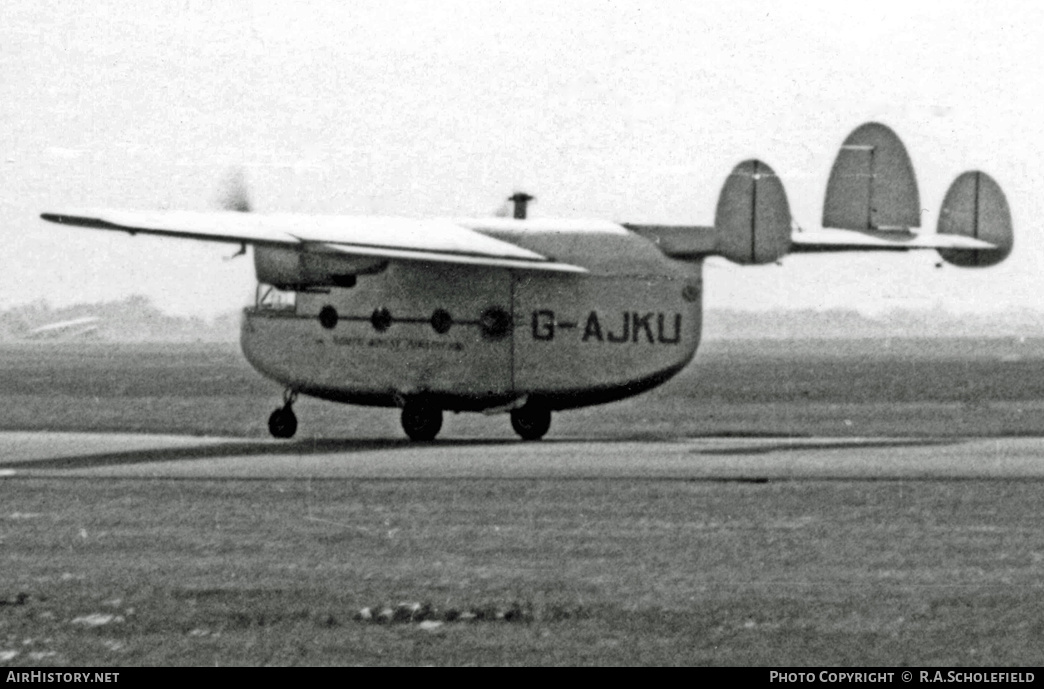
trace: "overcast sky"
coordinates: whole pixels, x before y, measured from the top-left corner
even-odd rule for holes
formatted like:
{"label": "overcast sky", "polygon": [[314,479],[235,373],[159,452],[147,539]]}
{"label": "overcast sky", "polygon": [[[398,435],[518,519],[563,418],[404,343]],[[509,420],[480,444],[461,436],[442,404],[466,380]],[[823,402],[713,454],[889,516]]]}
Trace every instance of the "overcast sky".
{"label": "overcast sky", "polygon": [[935,254],[791,256],[781,266],[708,270],[707,305],[745,309],[853,307],[870,313],[896,307],[978,311],[1044,307],[1044,231],[1040,156],[1044,147],[1044,5],[1031,2],[536,2],[122,2],[58,3],[6,0],[0,6],[0,158],[4,171],[0,194],[0,309],[44,298],[56,306],[145,294],[166,311],[210,317],[248,303],[254,287],[250,259],[223,260],[237,248],[60,227],[38,220],[39,212],[72,206],[213,209],[221,181],[236,166],[244,170],[257,210],[325,213],[475,215],[490,214],[516,188],[537,195],[533,214],[640,222],[711,223],[720,184],[735,163],[756,155],[781,174],[797,221],[812,228],[820,219],[824,187],[837,147],[851,130],[869,119],[886,123],[905,141],[919,179],[926,231],[934,231],[942,196],[956,174],[974,168],[989,172],[1007,192],[1016,230],[1015,251],[1005,264],[990,270],[935,269]]}

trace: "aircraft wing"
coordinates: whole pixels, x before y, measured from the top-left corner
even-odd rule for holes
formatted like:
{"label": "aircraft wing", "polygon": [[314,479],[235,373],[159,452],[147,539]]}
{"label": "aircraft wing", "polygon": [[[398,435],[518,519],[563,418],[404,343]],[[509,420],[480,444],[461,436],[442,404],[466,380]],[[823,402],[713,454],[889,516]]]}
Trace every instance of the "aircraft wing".
{"label": "aircraft wing", "polygon": [[586,273],[585,268],[559,262],[506,241],[487,236],[448,220],[383,217],[245,213],[232,211],[208,212],[173,211],[134,211],[98,209],[42,213],[41,218],[50,222],[92,228],[207,241],[268,246],[298,247],[307,250],[409,261],[424,261],[557,272]]}
{"label": "aircraft wing", "polygon": [[801,253],[857,251],[900,251],[934,249],[967,250],[997,250],[997,245],[975,238],[961,235],[939,234],[913,234],[906,231],[879,231],[873,233],[841,229],[821,229],[819,230],[799,230],[792,233],[790,253]]}

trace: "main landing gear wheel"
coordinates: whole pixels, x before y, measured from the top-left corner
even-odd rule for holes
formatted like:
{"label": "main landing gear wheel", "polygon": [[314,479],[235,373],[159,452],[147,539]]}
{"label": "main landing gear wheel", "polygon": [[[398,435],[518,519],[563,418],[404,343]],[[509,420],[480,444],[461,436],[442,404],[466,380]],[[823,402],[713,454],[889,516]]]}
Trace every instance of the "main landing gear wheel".
{"label": "main landing gear wheel", "polygon": [[289,391],[284,394],[284,406],[275,410],[270,416],[268,422],[269,431],[273,437],[284,439],[292,438],[296,432],[297,428],[297,420],[291,406],[296,399],[296,393]]}
{"label": "main landing gear wheel", "polygon": [[407,402],[403,408],[401,418],[401,422],[404,430],[412,441],[431,441],[436,437],[441,428],[442,422],[442,409],[419,402]]}
{"label": "main landing gear wheel", "polygon": [[538,406],[526,405],[510,411],[511,422],[513,429],[523,440],[532,441],[541,439],[548,432],[551,422],[551,413],[550,409]]}

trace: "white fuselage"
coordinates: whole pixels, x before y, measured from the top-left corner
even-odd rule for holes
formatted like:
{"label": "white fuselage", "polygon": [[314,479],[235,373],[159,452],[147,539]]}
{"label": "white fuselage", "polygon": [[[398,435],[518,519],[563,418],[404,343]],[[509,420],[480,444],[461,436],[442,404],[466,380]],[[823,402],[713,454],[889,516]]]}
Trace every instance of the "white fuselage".
{"label": "white fuselage", "polygon": [[481,221],[480,232],[589,270],[584,275],[392,260],[380,271],[358,275],[354,286],[298,291],[278,309],[259,304],[245,311],[241,341],[246,357],[259,371],[301,393],[338,402],[400,407],[406,399],[419,398],[446,410],[485,410],[534,400],[551,409],[563,409],[610,401],[637,394],[669,379],[693,358],[701,335],[701,263],[675,261],[663,255],[651,242],[620,227],[571,231],[515,221]]}

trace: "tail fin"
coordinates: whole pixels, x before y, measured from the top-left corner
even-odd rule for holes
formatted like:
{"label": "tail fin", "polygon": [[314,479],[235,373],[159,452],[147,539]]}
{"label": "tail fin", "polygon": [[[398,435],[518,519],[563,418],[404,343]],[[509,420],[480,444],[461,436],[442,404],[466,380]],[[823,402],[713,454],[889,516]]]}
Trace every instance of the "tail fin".
{"label": "tail fin", "polygon": [[988,174],[978,171],[967,171],[958,176],[951,185],[944,199],[939,217],[937,230],[939,234],[964,236],[982,240],[993,244],[998,248],[991,250],[960,251],[940,249],[939,254],[946,262],[963,267],[987,267],[1002,262],[1010,253],[1013,246],[1013,232],[1010,211],[1005,195],[998,184]]}
{"label": "tail fin", "polygon": [[711,255],[720,255],[737,264],[762,264],[774,262],[789,252],[791,241],[791,216],[785,191],[780,180],[769,166],[759,160],[747,160],[738,164],[728,176],[719,195],[714,227],[624,224],[628,229],[650,240],[666,255],[680,260],[698,260]]}
{"label": "tail fin", "polygon": [[883,124],[871,122],[861,125],[846,138],[835,160],[827,186],[822,223],[823,227],[856,230],[881,230],[920,227],[921,210],[917,182],[910,159],[902,142],[892,130]]}
{"label": "tail fin", "polygon": [[757,160],[747,160],[738,164],[729,175],[720,193],[715,216],[715,228],[717,239],[715,252],[738,264],[761,264],[774,262],[789,252],[791,239],[791,216],[785,191],[779,178],[767,164]]}

